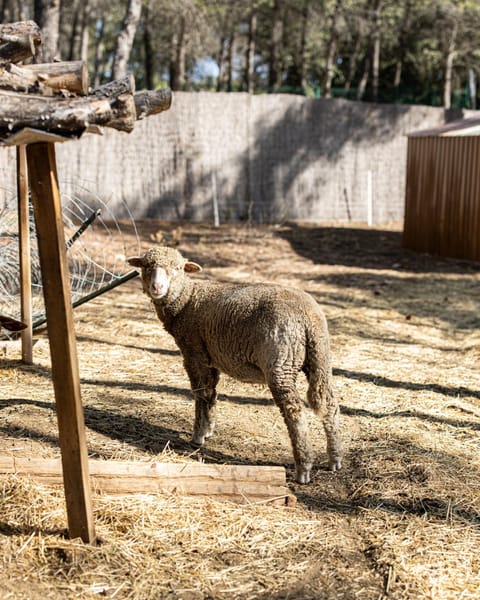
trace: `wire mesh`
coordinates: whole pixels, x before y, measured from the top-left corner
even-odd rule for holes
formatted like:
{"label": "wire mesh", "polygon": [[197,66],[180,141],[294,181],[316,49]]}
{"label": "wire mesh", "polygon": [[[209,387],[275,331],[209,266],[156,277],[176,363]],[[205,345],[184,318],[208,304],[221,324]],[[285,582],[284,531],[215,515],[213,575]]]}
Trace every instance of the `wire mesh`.
{"label": "wire mesh", "polygon": [[[115,217],[107,202],[87,189],[78,185],[70,187],[74,192],[62,194],[62,212],[65,234],[72,303],[79,303],[82,299],[119,281],[130,269],[126,261],[127,256],[139,253],[140,245],[135,222],[127,205],[123,203],[122,214],[128,215],[120,221]],[[0,314],[17,320],[21,320],[20,301],[19,240],[16,192],[2,194],[4,199],[0,209]],[[45,315],[42,280],[33,212],[31,204],[29,206],[31,258],[32,298],[32,323],[44,321]],[[19,335],[0,329],[1,338],[11,338]]]}

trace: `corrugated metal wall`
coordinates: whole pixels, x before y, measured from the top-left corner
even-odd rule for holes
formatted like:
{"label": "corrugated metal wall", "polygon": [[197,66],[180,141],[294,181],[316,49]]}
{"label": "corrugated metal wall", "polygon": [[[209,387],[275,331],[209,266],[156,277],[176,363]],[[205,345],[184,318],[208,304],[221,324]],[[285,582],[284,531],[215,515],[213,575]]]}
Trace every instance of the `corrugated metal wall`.
{"label": "corrugated metal wall", "polygon": [[411,136],[408,141],[406,195],[403,243],[406,248],[443,256],[476,260],[480,260],[480,136],[436,137]]}

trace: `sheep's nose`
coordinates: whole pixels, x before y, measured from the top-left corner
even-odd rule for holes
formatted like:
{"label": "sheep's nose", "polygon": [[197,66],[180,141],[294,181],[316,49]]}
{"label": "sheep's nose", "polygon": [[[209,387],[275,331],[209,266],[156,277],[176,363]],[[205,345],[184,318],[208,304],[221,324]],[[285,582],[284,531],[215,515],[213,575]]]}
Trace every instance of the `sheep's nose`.
{"label": "sheep's nose", "polygon": [[160,268],[156,268],[152,273],[150,280],[149,287],[149,292],[153,297],[157,298],[161,298],[167,293],[169,285],[169,278],[164,270]]}

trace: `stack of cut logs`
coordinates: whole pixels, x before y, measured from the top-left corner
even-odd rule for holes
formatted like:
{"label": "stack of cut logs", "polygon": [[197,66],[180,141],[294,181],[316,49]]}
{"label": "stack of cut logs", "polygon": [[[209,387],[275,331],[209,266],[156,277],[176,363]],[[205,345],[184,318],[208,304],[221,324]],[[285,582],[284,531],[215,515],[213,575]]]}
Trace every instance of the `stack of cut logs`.
{"label": "stack of cut logs", "polygon": [[[106,84],[96,89],[90,90],[88,73],[85,63],[81,61],[71,61],[35,64],[35,57],[42,42],[39,27],[32,21],[0,24],[0,143],[25,128],[46,132],[68,138],[76,138],[88,131],[101,132],[100,127],[108,127],[127,132],[132,131],[136,120],[167,110],[171,104],[171,93],[169,89],[135,92],[135,82],[132,75]],[[27,61],[34,64],[18,64]]]}

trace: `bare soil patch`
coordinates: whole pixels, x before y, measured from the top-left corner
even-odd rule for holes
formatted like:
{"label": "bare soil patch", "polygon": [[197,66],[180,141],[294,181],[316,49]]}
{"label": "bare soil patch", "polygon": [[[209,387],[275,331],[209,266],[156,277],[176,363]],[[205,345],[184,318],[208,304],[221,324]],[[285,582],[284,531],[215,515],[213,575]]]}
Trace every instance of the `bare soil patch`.
{"label": "bare soil patch", "polygon": [[[309,417],[317,455],[311,486],[294,484],[291,450],[284,424],[265,387],[243,384],[222,376],[216,435],[198,452],[189,443],[193,420],[193,405],[179,352],[158,321],[136,279],[76,309],[75,316],[89,452],[92,457],[162,461],[195,460],[218,463],[284,465],[298,502],[295,507],[243,506],[177,496],[94,497],[97,532],[103,542],[94,548],[64,537],[66,518],[62,493],[12,477],[0,484],[1,598],[258,599],[472,599],[480,597],[480,264],[421,255],[402,249],[399,226],[377,228],[299,223],[265,227],[182,225],[148,221],[137,223],[144,250],[160,239],[176,242],[183,253],[205,267],[200,276],[226,281],[273,281],[302,288],[312,294],[325,309],[331,332],[336,392],[342,407],[342,432],[346,453],[343,470],[333,475],[326,470],[325,439],[318,420]],[[21,456],[59,456],[55,410],[47,342],[44,332],[34,350],[35,365],[26,367],[11,352],[0,358],[0,452]]]}

